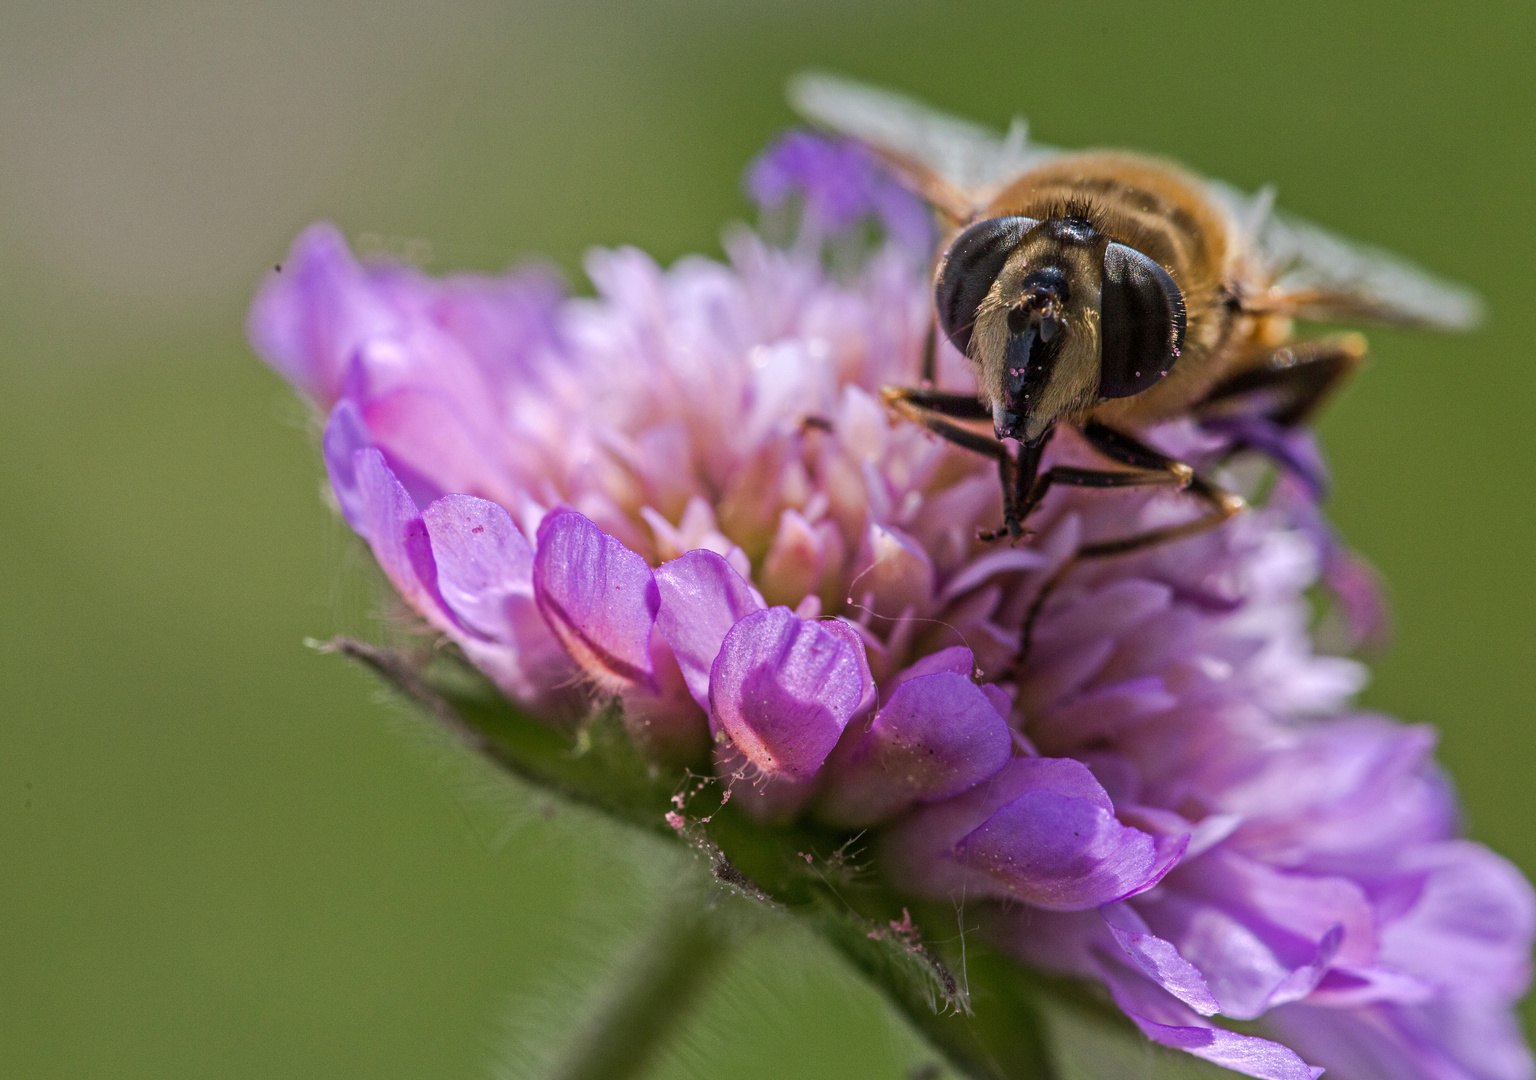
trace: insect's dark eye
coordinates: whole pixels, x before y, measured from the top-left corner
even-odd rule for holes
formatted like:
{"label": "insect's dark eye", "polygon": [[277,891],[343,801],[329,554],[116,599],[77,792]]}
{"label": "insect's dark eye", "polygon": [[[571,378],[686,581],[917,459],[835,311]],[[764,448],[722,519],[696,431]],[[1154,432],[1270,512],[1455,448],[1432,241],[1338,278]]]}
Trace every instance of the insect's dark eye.
{"label": "insect's dark eye", "polygon": [[1133,249],[1112,241],[1104,255],[1101,312],[1101,367],[1099,393],[1102,398],[1123,398],[1147,389],[1166,376],[1182,350],[1186,326],[1186,312],[1182,294],[1170,275],[1152,259]]}
{"label": "insect's dark eye", "polygon": [[967,350],[978,309],[1010,255],[1036,221],[1026,217],[1000,217],[982,221],[968,227],[951,244],[940,267],[936,288],[936,304],[940,325],[951,343],[964,354]]}

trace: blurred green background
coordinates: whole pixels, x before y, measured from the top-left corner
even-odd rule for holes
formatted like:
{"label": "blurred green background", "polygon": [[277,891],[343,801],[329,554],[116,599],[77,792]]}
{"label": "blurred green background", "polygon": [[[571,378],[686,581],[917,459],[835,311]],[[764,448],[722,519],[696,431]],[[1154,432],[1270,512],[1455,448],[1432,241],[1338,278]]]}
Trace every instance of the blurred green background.
{"label": "blurred green background", "polygon": [[[1087,3],[535,3],[291,0],[262,4],[7,2],[0,10],[0,1076],[56,1078],[472,1078],[523,1075],[541,1032],[564,1025],[676,867],[674,856],[508,786],[382,701],[368,678],[300,640],[368,629],[374,606],[356,549],[317,495],[322,473],[306,413],[246,348],[241,322],[253,286],[310,219],[335,219],[360,246],[413,255],[434,270],[495,269],[537,252],[575,273],[588,245],[634,242],[663,259],[717,249],[721,223],[746,213],[738,176],[753,153],[790,120],[780,89],[789,72],[815,65],[892,85],[1000,126],[1020,110],[1044,142],[1152,149],[1249,188],[1276,182],[1283,206],[1476,285],[1491,300],[1491,323],[1470,339],[1373,333],[1374,363],[1322,421],[1338,478],[1333,516],[1394,587],[1399,632],[1364,701],[1439,728],[1476,836],[1536,872],[1536,652],[1533,648],[1536,404],[1533,224],[1536,5],[1369,2],[1278,5]],[[756,941],[657,1072],[668,1077],[900,1077],[921,1055],[875,999],[812,945]]]}

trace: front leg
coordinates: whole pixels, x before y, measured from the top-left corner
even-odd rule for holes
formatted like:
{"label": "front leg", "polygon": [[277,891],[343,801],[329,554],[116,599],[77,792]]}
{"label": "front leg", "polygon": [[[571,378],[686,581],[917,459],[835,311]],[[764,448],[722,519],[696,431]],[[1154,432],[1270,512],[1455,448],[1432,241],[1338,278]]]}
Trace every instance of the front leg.
{"label": "front leg", "polygon": [[1310,440],[1298,436],[1296,429],[1309,420],[1324,402],[1364,363],[1365,341],[1358,333],[1323,339],[1291,343],[1258,356],[1257,360],[1221,382],[1192,407],[1191,413],[1204,429],[1224,435],[1229,441],[1229,455],[1248,448],[1270,457],[1278,467],[1296,477],[1311,490],[1314,498],[1321,501],[1328,487],[1327,473]]}
{"label": "front leg", "polygon": [[1047,600],[1080,560],[1111,557],[1180,540],[1215,528],[1246,507],[1244,499],[1199,476],[1192,468],[1101,422],[1090,420],[1082,427],[1083,436],[1100,454],[1135,471],[1108,471],[1055,466],[1038,476],[1025,503],[1025,515],[1054,484],[1085,487],[1169,486],[1184,490],[1207,504],[1207,512],[1189,521],[1084,545],[1040,585],[1022,624],[1018,651],[1010,670],[1015,680],[1021,675],[1029,657],[1035,625]]}
{"label": "front leg", "polygon": [[1158,452],[1130,436],[1091,419],[1082,426],[1082,434],[1094,449],[1116,463],[1130,467],[1125,470],[1106,470],[1053,465],[1035,479],[1018,507],[1025,518],[1055,485],[1105,489],[1133,487],[1164,486],[1184,490],[1208,504],[1209,512],[1194,520],[1112,540],[1086,545],[1078,551],[1077,558],[1097,558],[1138,550],[1190,536],[1217,526],[1245,506],[1243,499],[1198,476],[1190,466]]}
{"label": "front leg", "polygon": [[1020,489],[1032,482],[1039,458],[1030,466],[1028,478],[1022,481],[1020,464],[1009,453],[1004,443],[992,436],[966,427],[958,421],[990,420],[991,406],[977,396],[931,389],[886,386],[881,391],[882,402],[899,415],[916,423],[953,444],[991,458],[997,462],[1004,512],[1004,529],[982,535],[987,540],[1007,535],[1015,538],[1024,535],[1017,507]]}
{"label": "front leg", "polygon": [[1324,401],[1363,365],[1366,354],[1365,338],[1357,333],[1321,339],[1289,343],[1264,354],[1257,362],[1225,378],[1191,409],[1202,422],[1218,422],[1229,417],[1260,416],[1281,427],[1294,427],[1310,419]]}
{"label": "front leg", "polygon": [[[1186,491],[1207,504],[1207,513],[1186,522],[1149,530],[1117,539],[1086,545],[1078,551],[1077,558],[1101,558],[1157,546],[1201,533],[1220,525],[1247,506],[1244,499],[1201,477],[1188,465],[1161,453],[1130,436],[1091,419],[1084,425],[1083,434],[1094,448],[1112,460],[1146,471],[1143,475],[1165,477],[1162,482]],[[1147,484],[1158,483],[1156,479],[1148,479]]]}
{"label": "front leg", "polygon": [[1111,460],[1131,467],[1127,470],[1105,470],[1056,465],[1042,473],[1038,469],[1051,431],[1032,444],[1023,444],[1016,462],[1002,441],[957,422],[990,419],[990,404],[976,396],[922,388],[885,387],[880,394],[886,406],[958,446],[992,457],[998,464],[1004,512],[1003,528],[980,535],[985,540],[1022,537],[1024,521],[1053,485],[1099,488],[1166,486],[1187,490],[1210,505],[1210,513],[1190,522],[1086,546],[1077,553],[1079,558],[1106,557],[1191,536],[1222,523],[1245,505],[1242,499],[1195,475],[1194,469],[1096,421],[1089,420],[1081,430],[1091,445]]}

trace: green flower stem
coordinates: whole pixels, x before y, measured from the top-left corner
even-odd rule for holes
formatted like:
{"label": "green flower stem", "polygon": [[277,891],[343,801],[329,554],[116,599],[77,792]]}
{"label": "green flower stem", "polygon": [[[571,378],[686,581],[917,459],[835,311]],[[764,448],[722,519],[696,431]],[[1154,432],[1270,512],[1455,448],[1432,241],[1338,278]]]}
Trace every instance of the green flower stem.
{"label": "green flower stem", "polygon": [[594,1017],[580,1029],[549,1075],[550,1080],[623,1080],[644,1075],[659,1050],[687,1014],[727,950],[730,934],[724,918],[710,905],[689,892],[671,897],[651,935],[627,969],[619,972]]}

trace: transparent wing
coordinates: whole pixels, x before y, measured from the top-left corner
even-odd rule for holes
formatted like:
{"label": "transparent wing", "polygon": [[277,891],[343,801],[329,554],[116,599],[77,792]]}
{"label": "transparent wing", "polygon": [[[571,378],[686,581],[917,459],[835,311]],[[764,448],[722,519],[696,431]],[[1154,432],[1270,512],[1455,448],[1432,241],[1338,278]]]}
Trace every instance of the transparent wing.
{"label": "transparent wing", "polygon": [[[1225,207],[1250,244],[1273,288],[1263,303],[1303,318],[1346,321],[1361,320],[1452,330],[1472,329],[1481,321],[1485,306],[1473,291],[1433,275],[1391,252],[1343,239],[1314,224],[1274,209],[1272,188],[1250,195],[1220,181],[1208,181],[1212,198]],[[812,123],[862,141],[886,157],[938,208],[961,222],[984,205],[1001,185],[1065,151],[1029,141],[1025,121],[1016,117],[1006,136],[894,92],[825,73],[809,72],[793,77],[788,86],[789,103]]]}
{"label": "transparent wing", "polygon": [[934,180],[964,201],[968,210],[984,205],[992,191],[1022,173],[1061,153],[1056,149],[1029,142],[1025,120],[1016,117],[1005,136],[982,125],[956,118],[905,96],[829,74],[810,72],[793,77],[788,86],[789,103],[803,116],[821,126],[862,141],[917,176],[925,188]]}
{"label": "transparent wing", "polygon": [[1362,320],[1445,330],[1472,330],[1482,321],[1485,309],[1482,299],[1469,288],[1433,275],[1404,258],[1386,250],[1344,239],[1307,220],[1273,209],[1274,191],[1268,188],[1250,196],[1221,181],[1208,181],[1210,191],[1243,229],[1272,283],[1272,293],[1277,305],[1305,318],[1339,321]]}

